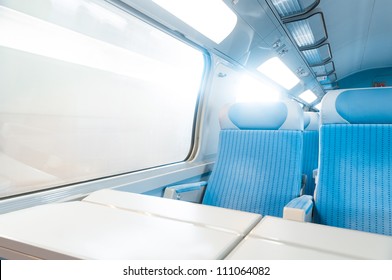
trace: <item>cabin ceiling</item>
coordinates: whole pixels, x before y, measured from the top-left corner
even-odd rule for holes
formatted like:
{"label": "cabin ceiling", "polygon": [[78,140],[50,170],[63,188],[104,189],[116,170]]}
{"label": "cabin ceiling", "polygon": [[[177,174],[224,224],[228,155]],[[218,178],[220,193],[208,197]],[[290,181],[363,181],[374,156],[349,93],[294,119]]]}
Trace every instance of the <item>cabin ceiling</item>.
{"label": "cabin ceiling", "polygon": [[355,73],[368,69],[390,67],[392,66],[392,36],[386,36],[386,34],[392,34],[392,18],[391,14],[392,8],[392,1],[388,0],[321,0],[317,8],[323,13],[328,35],[328,42],[330,43],[333,59],[338,80]]}
{"label": "cabin ceiling", "polygon": [[[158,6],[151,0],[105,0],[121,6],[125,5],[132,7],[166,26],[174,32],[179,33],[215,53],[222,54],[244,66],[248,70],[257,74],[256,68],[272,56],[277,56],[301,78],[302,83],[289,92],[290,96],[297,97],[305,90],[309,89],[313,90],[317,96],[317,100],[308,105],[312,107],[319,103],[326,91],[337,86],[334,80],[340,80],[352,74],[368,69],[392,67],[392,36],[387,36],[392,25],[392,17],[389,13],[392,9],[392,0],[283,0],[279,1],[271,0],[223,0],[227,6],[237,14],[238,20],[235,29],[220,43],[214,42]],[[330,47],[332,59],[327,62],[323,61],[324,65],[333,63],[332,72],[332,77],[318,73],[313,66],[318,64],[311,65],[303,52],[307,49],[298,47],[289,27],[290,23],[308,18],[318,13],[322,13],[327,35],[327,39],[319,44],[310,45],[309,49],[314,50],[322,46]],[[317,7],[313,6],[303,14],[299,14],[286,18],[281,18],[273,3],[287,2],[299,3],[316,3]],[[322,24],[315,28],[315,36],[323,30]]]}

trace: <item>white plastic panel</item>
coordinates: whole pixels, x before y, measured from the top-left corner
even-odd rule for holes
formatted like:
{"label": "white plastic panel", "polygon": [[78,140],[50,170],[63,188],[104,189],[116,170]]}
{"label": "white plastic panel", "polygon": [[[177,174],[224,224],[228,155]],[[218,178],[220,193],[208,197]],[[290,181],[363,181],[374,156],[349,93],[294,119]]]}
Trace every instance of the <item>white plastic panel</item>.
{"label": "white plastic panel", "polygon": [[229,103],[235,102],[237,94],[239,90],[238,85],[242,75],[234,67],[229,65],[218,59],[214,66],[212,74],[214,78],[209,86],[209,89],[205,96],[205,102],[203,105],[203,117],[201,127],[200,138],[201,136],[199,154],[195,157],[199,160],[202,160],[214,158],[217,152],[220,128],[219,123],[219,114],[223,106]]}

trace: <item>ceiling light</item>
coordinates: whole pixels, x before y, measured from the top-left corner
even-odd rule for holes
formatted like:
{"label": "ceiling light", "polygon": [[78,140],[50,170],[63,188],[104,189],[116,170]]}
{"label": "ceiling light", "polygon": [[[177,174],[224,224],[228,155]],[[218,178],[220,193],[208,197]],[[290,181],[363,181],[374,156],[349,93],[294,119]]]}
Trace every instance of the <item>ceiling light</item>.
{"label": "ceiling light", "polygon": [[317,96],[310,90],[306,90],[306,91],[300,94],[299,97],[301,99],[306,102],[310,104],[310,103],[314,102],[317,98]]}
{"label": "ceiling light", "polygon": [[152,1],[198,31],[218,44],[224,40],[233,30],[237,22],[237,15],[221,0],[201,0],[195,1],[173,0],[154,0]]}
{"label": "ceiling light", "polygon": [[273,57],[262,64],[256,69],[269,78],[282,86],[288,90],[292,89],[292,88],[299,83],[300,79],[277,57]]}

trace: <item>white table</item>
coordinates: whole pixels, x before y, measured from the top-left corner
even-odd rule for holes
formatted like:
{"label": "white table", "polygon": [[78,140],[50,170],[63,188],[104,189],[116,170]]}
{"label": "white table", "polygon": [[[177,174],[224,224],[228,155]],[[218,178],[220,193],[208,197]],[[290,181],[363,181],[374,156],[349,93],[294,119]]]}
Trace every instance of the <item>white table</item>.
{"label": "white table", "polygon": [[[0,215],[0,256],[5,258],[40,259],[193,259],[222,259],[241,241],[243,237],[260,219],[260,215],[225,209],[133,194],[119,193],[118,195],[131,198],[128,204],[121,200],[111,201],[117,205],[99,203],[92,197],[83,201],[49,204]],[[105,198],[116,198],[109,195]],[[126,207],[132,204],[136,207]],[[146,211],[149,206],[151,211]]]}
{"label": "white table", "polygon": [[229,255],[226,259],[392,259],[392,237],[364,232],[327,226],[318,224],[297,222],[274,217],[265,216],[262,220],[249,234]]}
{"label": "white table", "polygon": [[112,190],[103,190],[92,193],[82,201],[113,207],[124,210],[159,217],[180,221],[218,230],[232,232],[244,236],[249,233],[250,230],[254,228],[261,219],[261,215],[257,214],[217,207],[158,197]]}

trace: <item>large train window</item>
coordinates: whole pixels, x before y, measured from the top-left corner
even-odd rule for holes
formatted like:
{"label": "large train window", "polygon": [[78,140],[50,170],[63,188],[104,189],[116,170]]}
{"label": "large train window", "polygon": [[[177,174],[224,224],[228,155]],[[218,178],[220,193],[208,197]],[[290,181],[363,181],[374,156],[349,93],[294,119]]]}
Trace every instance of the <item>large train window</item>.
{"label": "large train window", "polygon": [[93,0],[40,0],[38,5],[35,1],[13,0],[0,0],[0,197],[4,197],[52,187],[124,173],[185,160],[191,149],[195,109],[204,68],[205,59],[203,53],[137,18],[103,1]]}

